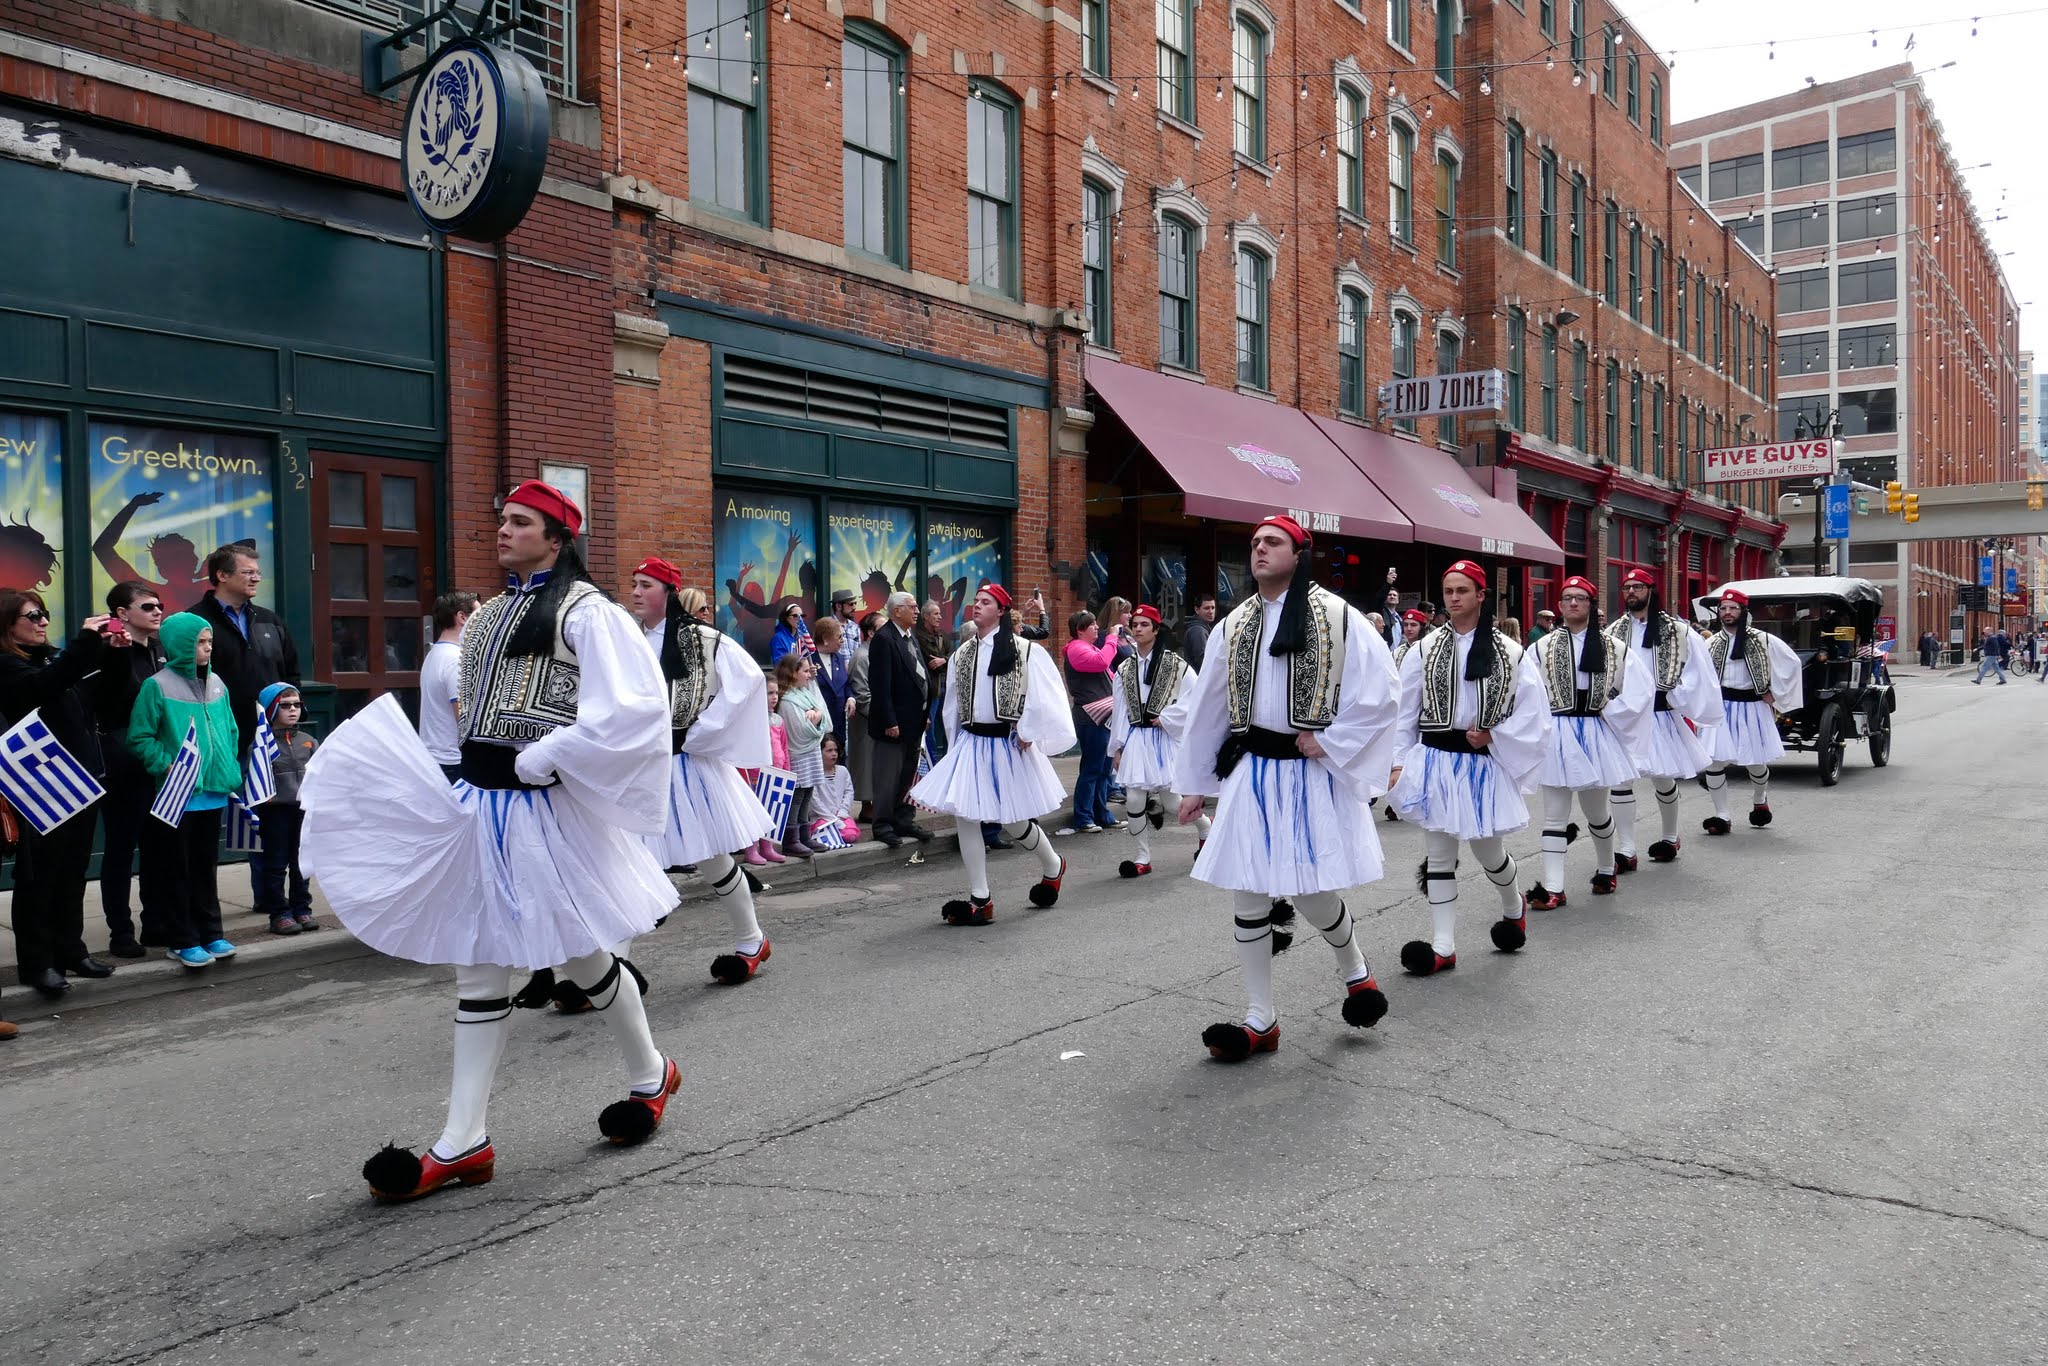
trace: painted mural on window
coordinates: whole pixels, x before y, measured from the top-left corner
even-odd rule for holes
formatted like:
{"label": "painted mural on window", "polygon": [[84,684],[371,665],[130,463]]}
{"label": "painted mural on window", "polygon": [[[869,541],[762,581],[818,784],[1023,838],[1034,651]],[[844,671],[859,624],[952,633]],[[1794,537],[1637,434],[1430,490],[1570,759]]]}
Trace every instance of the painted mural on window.
{"label": "painted mural on window", "polygon": [[63,608],[63,577],[62,426],[56,418],[0,411],[0,588],[33,590],[42,596],[52,617],[52,639],[61,638],[66,620]]}
{"label": "painted mural on window", "polygon": [[1005,582],[1004,549],[1005,518],[935,510],[927,518],[926,536],[927,580],[920,601],[933,600],[940,602],[953,632],[964,627],[965,610],[982,582],[1004,583],[1021,602],[1036,585],[1010,585]]}
{"label": "painted mural on window", "polygon": [[827,516],[830,541],[828,561],[831,591],[853,590],[861,613],[882,611],[891,591],[917,592],[918,548],[916,542],[917,517],[910,507],[834,500],[828,504]]}
{"label": "painted mural on window", "polygon": [[801,605],[807,621],[816,618],[818,607],[817,527],[814,499],[747,490],[722,490],[714,492],[714,567],[719,586],[715,596],[717,625],[763,663],[769,659],[779,614],[791,601]]}
{"label": "painted mural on window", "polygon": [[257,600],[276,607],[270,587],[278,577],[274,551],[274,446],[267,438],[96,421],[88,429],[94,599],[101,600],[114,583],[133,579],[149,584],[171,612],[193,608],[207,593],[204,559],[218,547],[238,543],[253,547],[264,565],[266,583]]}

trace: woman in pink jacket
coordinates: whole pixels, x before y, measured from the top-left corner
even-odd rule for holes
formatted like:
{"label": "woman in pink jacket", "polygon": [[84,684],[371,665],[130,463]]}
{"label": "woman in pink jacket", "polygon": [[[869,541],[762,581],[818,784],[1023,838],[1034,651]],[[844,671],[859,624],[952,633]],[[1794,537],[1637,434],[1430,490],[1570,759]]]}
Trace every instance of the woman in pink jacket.
{"label": "woman in pink jacket", "polygon": [[1074,722],[1082,758],[1075,785],[1072,829],[1083,834],[1124,827],[1110,808],[1108,794],[1114,773],[1107,754],[1110,731],[1108,721],[1113,702],[1111,685],[1112,671],[1121,643],[1121,628],[1112,628],[1098,645],[1099,628],[1094,614],[1085,610],[1074,613],[1069,620],[1070,641],[1065,650],[1067,685],[1074,708]]}

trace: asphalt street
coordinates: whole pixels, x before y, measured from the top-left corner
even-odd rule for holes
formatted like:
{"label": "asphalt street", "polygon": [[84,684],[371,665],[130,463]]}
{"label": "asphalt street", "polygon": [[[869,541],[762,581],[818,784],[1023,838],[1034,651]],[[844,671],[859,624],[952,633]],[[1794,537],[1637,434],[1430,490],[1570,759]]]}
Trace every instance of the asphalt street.
{"label": "asphalt street", "polygon": [[[997,856],[994,926],[943,928],[936,907],[959,886],[957,860],[870,869],[855,885],[808,883],[762,904],[776,952],[756,982],[721,991],[703,971],[726,941],[716,908],[697,903],[634,951],[654,983],[649,1017],[686,1076],[665,1128],[643,1148],[603,1147],[594,1118],[619,1088],[610,1037],[594,1018],[520,1014],[492,1108],[498,1179],[399,1208],[372,1206],[356,1173],[378,1145],[431,1141],[442,1122],[452,999],[448,975],[379,959],[337,964],[33,1022],[0,1055],[8,1271],[0,1279],[0,1361],[80,1363],[880,1363],[2022,1362],[2048,1360],[2048,1153],[2040,1055],[2048,942],[2037,831],[2048,740],[2048,688],[1951,677],[1904,682],[1892,766],[1874,771],[1858,745],[1840,787],[1822,790],[1810,756],[1778,767],[1772,828],[1704,838],[1705,794],[1684,788],[1684,857],[1593,899],[1587,846],[1572,849],[1569,907],[1538,918],[1521,955],[1493,954],[1486,933],[1497,903],[1467,858],[1458,970],[1424,982],[1400,974],[1398,945],[1426,931],[1413,828],[1384,824],[1389,878],[1350,897],[1393,1009],[1372,1032],[1344,1027],[1330,954],[1310,932],[1278,963],[1281,1051],[1232,1068],[1209,1061],[1197,1035],[1240,1009],[1226,896],[1186,879],[1192,833],[1161,836],[1152,878],[1121,884],[1122,834],[1064,840],[1074,868],[1057,909],[1030,909],[1026,856]],[[1655,838],[1655,802],[1642,801],[1639,843]]]}

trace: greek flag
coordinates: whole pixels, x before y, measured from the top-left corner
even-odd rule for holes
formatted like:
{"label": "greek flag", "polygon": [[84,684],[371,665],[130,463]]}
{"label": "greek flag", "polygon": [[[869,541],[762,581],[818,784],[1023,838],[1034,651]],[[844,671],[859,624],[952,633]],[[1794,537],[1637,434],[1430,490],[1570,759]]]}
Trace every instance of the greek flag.
{"label": "greek flag", "polygon": [[835,819],[818,826],[815,831],[806,836],[806,842],[815,848],[822,849],[841,849],[849,847],[839,822]]}
{"label": "greek flag", "polygon": [[195,723],[190,723],[185,737],[166,774],[161,788],[150,809],[150,814],[166,824],[177,827],[196,788],[201,765]]}
{"label": "greek flag", "polygon": [[226,848],[234,852],[255,853],[262,849],[261,821],[257,813],[244,804],[243,797],[239,794],[230,797],[225,820]]}
{"label": "greek flag", "polygon": [[795,775],[787,771],[773,768],[760,769],[754,784],[755,794],[767,811],[773,823],[771,838],[781,840],[787,826],[797,786]]}
{"label": "greek flag", "polygon": [[277,794],[274,766],[281,753],[280,748],[261,706],[257,703],[257,724],[246,766],[245,785],[238,799],[253,817],[254,808],[272,799]]}
{"label": "greek flag", "polygon": [[53,736],[40,717],[39,709],[33,709],[16,725],[0,736],[0,790],[22,816],[38,833],[47,834],[103,796],[103,788]]}

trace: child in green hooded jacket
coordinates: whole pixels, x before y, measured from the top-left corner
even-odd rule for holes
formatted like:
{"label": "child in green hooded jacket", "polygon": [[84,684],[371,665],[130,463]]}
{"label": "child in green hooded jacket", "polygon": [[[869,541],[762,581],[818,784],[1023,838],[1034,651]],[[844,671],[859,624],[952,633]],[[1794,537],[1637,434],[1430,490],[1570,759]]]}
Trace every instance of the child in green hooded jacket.
{"label": "child in green hooded jacket", "polygon": [[161,781],[172,765],[189,729],[196,732],[200,763],[196,785],[175,830],[153,816],[145,818],[138,846],[145,880],[153,872],[166,893],[164,911],[153,923],[146,902],[140,936],[143,945],[166,948],[169,957],[195,970],[235,955],[236,947],[224,938],[217,886],[217,865],[222,816],[230,795],[242,788],[243,776],[239,760],[240,732],[225,683],[211,674],[212,628],[204,618],[183,612],[171,615],[161,625],[159,638],[168,660],[164,668],[143,683],[131,714],[128,747],[152,778]]}

